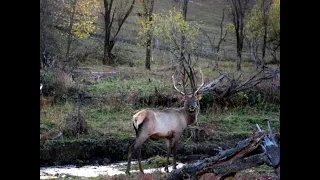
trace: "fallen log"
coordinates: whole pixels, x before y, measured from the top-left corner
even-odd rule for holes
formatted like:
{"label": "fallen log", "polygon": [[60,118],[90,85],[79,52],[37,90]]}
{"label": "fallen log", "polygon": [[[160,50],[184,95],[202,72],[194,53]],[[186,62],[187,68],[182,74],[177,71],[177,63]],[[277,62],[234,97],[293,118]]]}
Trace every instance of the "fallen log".
{"label": "fallen log", "polygon": [[[271,166],[276,169],[274,170],[280,179],[280,147],[276,143],[270,127],[269,121],[268,123],[269,127],[269,131],[263,131],[258,126],[258,131],[254,133],[252,137],[245,140],[241,141],[233,148],[225,150],[220,152],[215,156],[201,160],[191,164],[188,164],[179,169],[173,170],[168,176],[167,180],[197,179],[199,179],[203,174],[208,173],[214,173],[218,179],[223,178],[230,176],[234,176],[238,171],[265,164]],[[258,154],[251,153],[259,146],[263,147],[262,148],[262,153]]]}
{"label": "fallen log", "polygon": [[214,86],[219,82],[226,76],[227,76],[227,73],[225,72],[223,72],[219,77],[213,80],[205,86],[200,89],[199,92],[206,92],[214,89]]}

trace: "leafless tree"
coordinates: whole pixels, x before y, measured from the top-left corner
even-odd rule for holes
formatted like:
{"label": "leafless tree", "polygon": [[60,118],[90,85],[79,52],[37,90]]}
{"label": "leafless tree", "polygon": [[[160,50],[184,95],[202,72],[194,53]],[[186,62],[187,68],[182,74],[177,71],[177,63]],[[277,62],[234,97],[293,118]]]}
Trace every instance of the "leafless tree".
{"label": "leafless tree", "polygon": [[211,39],[209,35],[204,31],[201,32],[206,36],[209,41],[211,47],[211,51],[215,53],[216,55],[215,68],[219,69],[219,64],[217,63],[221,60],[222,56],[220,52],[220,49],[222,42],[225,42],[225,39],[228,33],[226,30],[222,30],[224,29],[224,24],[225,12],[226,8],[223,8],[221,21],[220,24],[220,31],[219,36],[218,43],[219,44],[215,45],[215,36]]}
{"label": "leafless tree", "polygon": [[[135,4],[136,0],[132,0],[130,4],[128,0],[122,1],[107,0],[103,0],[104,6],[104,12],[103,14],[104,18],[105,36],[104,45],[104,49],[103,64],[108,64],[110,65],[115,63],[114,61],[115,57],[111,52],[115,44],[117,36],[121,29],[121,28],[126,20],[130,14]],[[112,28],[116,29],[114,34],[112,36]],[[117,26],[116,26],[114,21],[117,21]]]}
{"label": "leafless tree", "polygon": [[247,37],[245,38],[249,48],[250,54],[250,59],[253,63],[255,68],[258,68],[258,62],[260,62],[260,59],[258,55],[258,50],[259,44],[257,38],[258,37],[254,37],[250,38]]}
{"label": "leafless tree", "polygon": [[244,35],[243,31],[244,29],[244,21],[247,11],[249,10],[250,0],[229,0],[227,1],[231,9],[231,17],[233,24],[235,28],[236,41],[237,45],[237,63],[236,70],[241,70],[242,51],[243,47]]}
{"label": "leafless tree", "polygon": [[269,11],[271,7],[273,0],[262,0],[261,8],[262,12],[262,17],[263,33],[263,37],[262,52],[261,67],[264,67],[265,61],[265,54],[267,46],[267,42],[268,24],[268,17]]}

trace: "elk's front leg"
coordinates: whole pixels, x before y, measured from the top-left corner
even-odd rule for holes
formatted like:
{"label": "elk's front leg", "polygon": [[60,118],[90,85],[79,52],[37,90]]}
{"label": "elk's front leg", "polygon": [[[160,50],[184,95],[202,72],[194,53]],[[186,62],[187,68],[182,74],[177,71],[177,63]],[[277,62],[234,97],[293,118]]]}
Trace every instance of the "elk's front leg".
{"label": "elk's front leg", "polygon": [[181,135],[176,135],[175,137],[174,135],[173,142],[173,169],[176,169],[176,159],[177,151],[176,153],[177,149],[177,144],[179,140],[179,136]]}
{"label": "elk's front leg", "polygon": [[166,161],[165,170],[167,173],[169,172],[168,167],[169,162],[169,158],[171,151],[171,139],[166,139],[167,151]]}

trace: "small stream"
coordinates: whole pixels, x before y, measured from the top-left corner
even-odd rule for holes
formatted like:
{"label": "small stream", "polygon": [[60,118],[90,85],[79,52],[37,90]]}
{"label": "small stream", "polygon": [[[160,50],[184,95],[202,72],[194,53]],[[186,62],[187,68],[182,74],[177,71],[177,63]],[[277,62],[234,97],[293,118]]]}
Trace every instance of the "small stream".
{"label": "small stream", "polygon": [[[44,167],[40,167],[40,179],[65,178],[64,177],[70,176],[85,177],[96,177],[100,175],[106,175],[111,176],[121,174],[125,174],[125,170],[127,162],[122,162],[118,163],[114,163],[106,166],[104,165],[91,165],[79,167],[79,168],[74,165],[58,166]],[[151,173],[155,171],[159,171],[164,172],[164,167],[160,168],[148,169],[144,169],[145,174],[146,173]],[[184,164],[177,162],[177,168],[181,168]],[[169,172],[173,171],[172,170],[172,166],[169,166]],[[137,172],[140,170],[132,170],[129,172]],[[132,161],[132,164],[136,164],[138,162],[136,161]]]}

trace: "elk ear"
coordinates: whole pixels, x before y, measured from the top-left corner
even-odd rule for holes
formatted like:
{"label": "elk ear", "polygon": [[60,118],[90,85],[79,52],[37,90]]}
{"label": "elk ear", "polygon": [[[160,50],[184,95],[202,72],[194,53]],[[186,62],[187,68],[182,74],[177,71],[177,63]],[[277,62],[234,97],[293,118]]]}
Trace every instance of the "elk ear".
{"label": "elk ear", "polygon": [[201,95],[200,95],[196,97],[198,98],[196,99],[201,100],[203,96]]}

